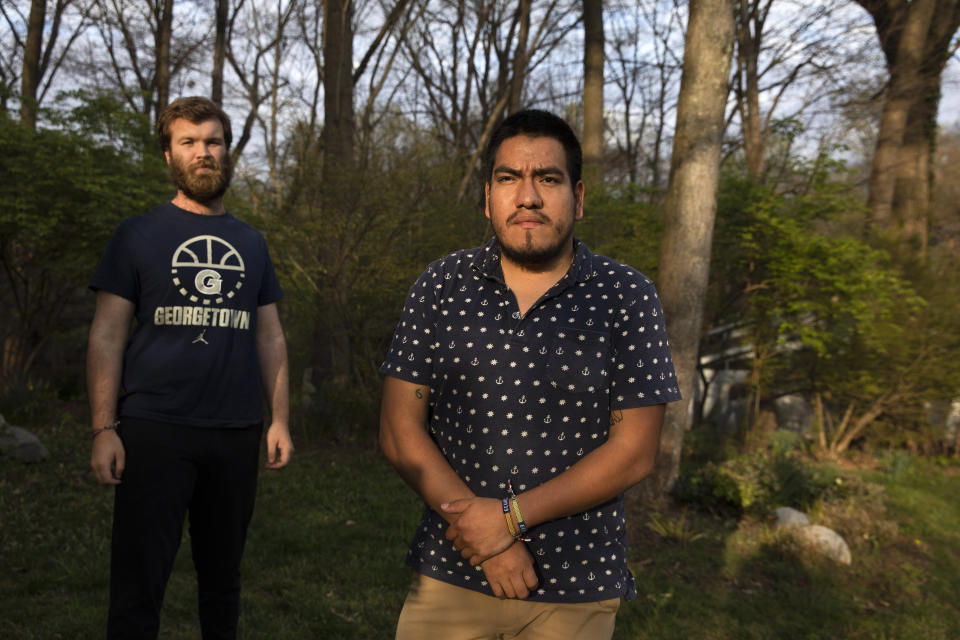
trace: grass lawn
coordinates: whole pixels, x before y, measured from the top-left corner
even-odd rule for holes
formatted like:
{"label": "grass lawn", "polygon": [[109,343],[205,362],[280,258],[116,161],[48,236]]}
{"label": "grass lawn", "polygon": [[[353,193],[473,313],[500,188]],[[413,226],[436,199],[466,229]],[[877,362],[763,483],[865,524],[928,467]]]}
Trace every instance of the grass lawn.
{"label": "grass lawn", "polygon": [[[912,469],[894,476],[880,472],[845,473],[851,481],[861,478],[884,486],[882,494],[872,493],[870,509],[849,498],[812,513],[817,521],[839,530],[850,543],[854,564],[840,567],[773,531],[770,522],[753,518],[725,519],[690,511],[659,514],[659,521],[673,524],[666,537],[649,528],[650,514],[637,515],[633,524],[632,566],[641,596],[621,607],[615,639],[853,638],[954,640],[960,632],[960,473],[917,461]],[[299,452],[290,467],[280,472],[262,472],[257,505],[245,555],[241,638],[288,639],[389,638],[409,580],[402,564],[407,542],[419,517],[419,502],[376,452],[317,449]],[[102,638],[106,612],[112,491],[95,484],[87,467],[89,436],[86,428],[65,416],[60,425],[39,433],[51,451],[51,459],[39,465],[23,465],[0,457],[0,639]],[[162,617],[161,638],[198,639],[193,575],[186,535],[168,588]]]}

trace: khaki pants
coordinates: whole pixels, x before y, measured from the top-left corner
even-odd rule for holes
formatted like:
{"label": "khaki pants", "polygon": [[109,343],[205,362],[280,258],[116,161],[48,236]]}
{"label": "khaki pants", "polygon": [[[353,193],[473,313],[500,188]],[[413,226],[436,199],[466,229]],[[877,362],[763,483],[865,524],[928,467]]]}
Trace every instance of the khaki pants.
{"label": "khaki pants", "polygon": [[599,602],[570,604],[532,602],[513,599],[501,599],[415,574],[398,621],[396,640],[608,640],[612,637],[616,614],[620,605],[619,598]]}

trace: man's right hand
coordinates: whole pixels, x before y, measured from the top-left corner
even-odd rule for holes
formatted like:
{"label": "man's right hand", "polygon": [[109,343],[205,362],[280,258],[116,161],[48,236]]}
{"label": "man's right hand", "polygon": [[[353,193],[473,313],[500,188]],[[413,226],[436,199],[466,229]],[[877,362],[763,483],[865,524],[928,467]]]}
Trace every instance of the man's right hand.
{"label": "man's right hand", "polygon": [[523,543],[517,541],[501,553],[486,560],[480,564],[495,596],[501,599],[525,599],[538,584],[532,556]]}
{"label": "man's right hand", "polygon": [[91,458],[91,466],[98,481],[102,484],[115,485],[120,484],[122,475],[125,465],[125,450],[122,441],[115,430],[105,430],[94,437]]}

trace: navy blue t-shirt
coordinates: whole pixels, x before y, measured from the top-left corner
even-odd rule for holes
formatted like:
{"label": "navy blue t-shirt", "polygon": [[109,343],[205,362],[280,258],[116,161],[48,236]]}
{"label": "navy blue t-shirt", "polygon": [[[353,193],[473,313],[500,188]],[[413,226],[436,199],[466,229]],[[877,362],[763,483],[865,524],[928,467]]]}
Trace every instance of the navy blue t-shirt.
{"label": "navy blue t-shirt", "polygon": [[203,427],[244,427],[262,420],[263,403],[256,344],[257,308],[278,301],[283,295],[263,237],[258,231],[228,214],[209,216],[191,213],[168,202],[145,214],[124,220],[109,241],[90,283],[90,289],[110,292],[134,302],[136,323],[125,349],[118,415]]}

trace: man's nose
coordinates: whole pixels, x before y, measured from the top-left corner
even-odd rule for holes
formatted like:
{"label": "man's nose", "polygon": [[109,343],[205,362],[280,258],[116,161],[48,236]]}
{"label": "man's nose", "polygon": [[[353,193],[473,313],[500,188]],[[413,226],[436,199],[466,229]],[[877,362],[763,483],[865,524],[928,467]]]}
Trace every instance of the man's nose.
{"label": "man's nose", "polygon": [[521,179],[518,186],[517,199],[517,205],[524,208],[535,209],[542,207],[542,201],[534,178],[525,177]]}

